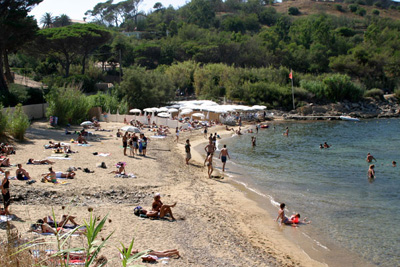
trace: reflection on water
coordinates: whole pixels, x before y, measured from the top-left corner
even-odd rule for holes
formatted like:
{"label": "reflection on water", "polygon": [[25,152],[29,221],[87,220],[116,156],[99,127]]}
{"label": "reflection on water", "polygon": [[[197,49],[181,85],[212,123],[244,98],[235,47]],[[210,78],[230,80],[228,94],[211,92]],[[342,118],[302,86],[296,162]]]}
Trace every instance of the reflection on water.
{"label": "reflection on water", "polygon": [[[300,122],[276,124],[276,131],[271,128],[261,130],[257,136],[257,147],[251,148],[251,135],[238,136],[224,141],[227,145],[235,163],[228,162],[227,167],[241,166],[246,176],[241,179],[245,179],[258,191],[272,196],[276,202],[286,202],[290,212],[300,212],[313,220],[312,228],[314,232],[380,266],[400,266],[400,257],[397,249],[400,245],[400,229],[392,224],[400,220],[400,167],[392,167],[392,160],[399,161],[400,127],[400,119],[382,119],[356,122],[331,121],[304,123]],[[375,167],[376,177],[372,180],[367,179],[368,164],[365,159],[369,151],[377,160]],[[333,146],[327,149],[320,149],[319,145],[325,142]],[[288,138],[282,135],[286,126],[291,130]]]}

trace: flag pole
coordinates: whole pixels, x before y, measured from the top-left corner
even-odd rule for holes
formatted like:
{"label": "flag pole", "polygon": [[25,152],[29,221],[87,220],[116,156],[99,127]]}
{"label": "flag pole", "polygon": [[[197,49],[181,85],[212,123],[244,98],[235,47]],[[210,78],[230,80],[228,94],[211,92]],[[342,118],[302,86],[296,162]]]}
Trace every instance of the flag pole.
{"label": "flag pole", "polygon": [[291,75],[292,89],[292,94],[293,106],[293,110],[295,110],[295,105],[294,92],[293,77],[292,68],[290,73]]}

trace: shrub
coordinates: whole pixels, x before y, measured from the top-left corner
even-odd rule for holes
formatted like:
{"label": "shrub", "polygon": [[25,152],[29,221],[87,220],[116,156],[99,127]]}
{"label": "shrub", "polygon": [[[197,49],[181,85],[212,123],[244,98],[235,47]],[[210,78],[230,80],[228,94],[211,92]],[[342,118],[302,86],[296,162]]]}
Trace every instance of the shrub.
{"label": "shrub", "polygon": [[95,95],[90,96],[88,97],[89,105],[92,107],[101,107],[103,112],[109,112],[110,110],[111,114],[116,114],[118,110],[120,114],[124,114],[128,113],[128,107],[129,109],[127,102],[124,100],[120,101],[116,93],[116,90],[113,90],[110,94],[106,94],[101,92],[99,92]]}
{"label": "shrub", "polygon": [[0,104],[0,136],[4,135],[7,127],[8,120],[6,114],[5,114],[1,111],[3,111],[3,106],[4,105]]}
{"label": "shrub", "polygon": [[323,82],[327,86],[326,91],[326,95],[327,99],[333,102],[341,101],[346,99],[352,101],[356,101],[360,100],[363,95],[363,89],[352,82],[349,76],[340,74],[336,74],[331,76],[324,79]]}
{"label": "shrub", "polygon": [[375,1],[374,6],[378,8],[382,8],[382,3],[380,2],[376,2]]}
{"label": "shrub", "polygon": [[360,5],[366,5],[365,1],[363,0],[357,0],[356,3]]}
{"label": "shrub", "polygon": [[383,99],[384,93],[384,91],[380,89],[376,88],[374,88],[369,90],[364,93],[364,97],[371,97],[377,99]]}
{"label": "shrub", "polygon": [[300,13],[299,9],[296,7],[290,7],[288,10],[288,14],[291,15],[296,16],[294,15],[299,15]]}
{"label": "shrub", "polygon": [[396,9],[396,6],[392,5],[391,6],[390,4],[389,9],[394,10]]}
{"label": "shrub", "polygon": [[380,15],[380,11],[376,9],[375,8],[372,12],[373,15],[379,16]]}
{"label": "shrub", "polygon": [[302,80],[300,83],[301,87],[314,95],[314,97],[318,100],[322,100],[326,97],[327,85],[324,83],[320,81],[310,81]]}
{"label": "shrub", "polygon": [[341,11],[339,12],[344,12],[344,10],[342,6],[343,5],[336,4],[335,6],[336,10]]}
{"label": "shrub", "polygon": [[87,118],[88,111],[91,107],[89,103],[88,99],[79,89],[70,87],[66,87],[62,88],[52,88],[48,94],[46,95],[46,99],[49,104],[46,114],[48,117],[53,116],[58,117],[58,123],[62,125],[69,123],[79,123],[83,120]]}
{"label": "shrub", "polygon": [[355,12],[357,11],[358,7],[358,5],[354,4],[353,4],[349,5],[349,7],[350,11],[354,13]]}
{"label": "shrub", "polygon": [[395,95],[398,100],[400,100],[400,89],[396,89],[394,92]]}
{"label": "shrub", "polygon": [[363,8],[359,8],[356,13],[357,15],[361,16],[365,16],[366,14],[366,10]]}
{"label": "shrub", "polygon": [[15,138],[19,140],[23,140],[27,129],[29,128],[30,124],[28,116],[24,113],[22,108],[22,104],[18,104],[15,108],[14,112],[9,112],[8,117],[8,132]]}

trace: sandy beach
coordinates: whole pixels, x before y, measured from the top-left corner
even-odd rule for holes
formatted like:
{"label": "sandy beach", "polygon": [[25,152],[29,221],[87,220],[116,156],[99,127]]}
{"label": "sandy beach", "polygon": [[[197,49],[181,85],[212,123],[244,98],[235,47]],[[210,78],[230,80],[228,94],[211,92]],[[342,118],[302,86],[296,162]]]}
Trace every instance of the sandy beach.
{"label": "sandy beach", "polygon": [[[10,190],[12,199],[11,212],[15,217],[12,223],[22,235],[29,237],[34,234],[27,232],[31,223],[38,219],[51,214],[53,209],[58,218],[67,213],[77,216],[78,224],[89,218],[89,207],[94,209],[93,215],[102,217],[108,214],[108,220],[100,236],[104,238],[114,231],[106,246],[101,252],[109,261],[108,266],[121,266],[118,251],[121,242],[128,246],[133,237],[135,241],[134,247],[140,250],[151,249],[155,250],[178,249],[181,255],[180,259],[169,259],[168,264],[172,266],[326,266],[311,259],[300,247],[286,239],[282,232],[284,227],[278,225],[268,213],[245,195],[243,190],[232,185],[226,175],[224,179],[208,179],[207,168],[203,167],[204,155],[200,155],[193,148],[207,141],[199,131],[181,133],[179,143],[174,142],[175,135],[173,134],[164,139],[151,138],[152,133],[144,132],[149,139],[147,157],[137,156],[133,157],[123,156],[122,140],[116,137],[116,131],[124,124],[102,123],[102,128],[112,132],[95,131],[95,135],[88,140],[91,146],[83,147],[72,143],[72,150],[79,151],[66,159],[50,159],[56,162],[53,166],[55,171],[65,171],[71,166],[90,169],[96,172],[88,174],[78,169],[76,178],[57,185],[40,182],[40,175],[47,172],[48,165],[33,166],[25,164],[29,158],[44,159],[52,155],[52,151],[43,147],[50,140],[68,142],[77,135],[65,135],[63,129],[51,129],[46,122],[35,122],[26,134],[27,142],[16,144],[17,154],[9,156],[12,164],[22,163],[24,167],[37,182],[29,186],[25,181],[12,180]],[[134,215],[133,210],[137,205],[150,210],[153,196],[158,191],[161,195],[161,200],[166,204],[178,203],[172,211],[177,221],[144,219]],[[116,178],[108,172],[115,170],[115,164],[121,160],[127,163],[126,172],[135,174],[137,178]],[[184,143],[188,137],[192,143],[192,159],[189,166],[185,164]],[[209,132],[219,132],[222,136],[229,133],[221,127],[212,127]],[[104,169],[95,166],[104,161],[108,168]],[[92,155],[96,153],[111,153],[106,157]],[[11,175],[15,175],[16,167],[10,167]],[[78,244],[85,242],[80,237],[76,237]],[[5,236],[4,226],[1,231]],[[215,161],[218,167],[221,162]]]}

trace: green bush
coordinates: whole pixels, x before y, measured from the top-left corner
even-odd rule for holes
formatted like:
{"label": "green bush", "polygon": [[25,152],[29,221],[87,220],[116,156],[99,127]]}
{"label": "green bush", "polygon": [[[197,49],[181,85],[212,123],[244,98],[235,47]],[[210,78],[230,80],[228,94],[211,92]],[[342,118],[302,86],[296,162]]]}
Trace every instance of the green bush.
{"label": "green bush", "polygon": [[396,89],[395,91],[394,89],[394,93],[397,99],[400,100],[400,89]]}
{"label": "green bush", "polygon": [[375,1],[374,6],[378,8],[382,8],[382,3],[380,2],[376,2]]}
{"label": "green bush", "polygon": [[327,85],[324,83],[320,81],[311,81],[303,80],[300,82],[300,86],[304,89],[313,94],[316,99],[319,100],[324,100],[326,97]]}
{"label": "green bush", "polygon": [[346,99],[352,101],[356,101],[360,100],[363,95],[363,89],[352,82],[349,76],[345,75],[337,74],[328,77],[323,80],[324,84],[327,86],[325,95],[329,101],[335,102],[342,101]]}
{"label": "green bush", "polygon": [[383,99],[384,93],[384,91],[380,89],[376,88],[374,88],[369,90],[364,93],[364,97],[371,97],[377,99]]}
{"label": "green bush", "polygon": [[380,11],[376,9],[375,8],[372,12],[373,15],[379,16],[380,15]]}
{"label": "green bush", "polygon": [[349,10],[354,13],[355,12],[357,11],[358,7],[359,6],[355,4],[351,4],[350,6],[349,4]]}
{"label": "green bush", "polygon": [[1,111],[3,111],[3,106],[4,105],[0,104],[0,136],[3,136],[5,134],[7,127],[8,120],[6,114],[5,114]]}
{"label": "green bush", "polygon": [[363,8],[359,8],[356,13],[357,15],[361,16],[365,16],[366,14],[366,10]]}
{"label": "green bush", "polygon": [[118,110],[119,114],[124,114],[128,113],[128,109],[129,109],[127,102],[124,100],[120,101],[116,93],[116,90],[113,90],[110,94],[106,94],[101,92],[99,92],[95,95],[90,96],[88,97],[89,105],[92,107],[101,107],[103,112],[107,112],[110,111],[112,115],[117,113]]}
{"label": "green bush", "polygon": [[14,112],[9,112],[8,117],[7,129],[10,134],[15,138],[19,140],[23,140],[27,129],[29,128],[30,124],[30,122],[28,116],[23,112],[22,105],[18,104],[15,108]]}
{"label": "green bush", "polygon": [[96,80],[86,75],[76,74],[78,75],[72,75],[66,78],[59,76],[48,76],[43,79],[43,82],[50,87],[76,87],[81,89],[86,92],[91,92],[95,91],[95,88]]}
{"label": "green bush", "polygon": [[58,117],[58,124],[63,125],[70,123],[77,124],[87,118],[88,112],[91,107],[89,103],[88,99],[79,89],[70,87],[65,87],[63,88],[52,88],[46,96],[46,101],[48,102],[49,106],[46,113],[46,117],[54,116]]}
{"label": "green bush", "polygon": [[295,16],[300,14],[300,12],[298,8],[296,7],[290,7],[288,10],[288,14],[291,15]]}
{"label": "green bush", "polygon": [[344,10],[342,6],[343,5],[337,4],[335,6],[336,10],[341,11],[339,12],[344,12]]}
{"label": "green bush", "polygon": [[363,0],[357,0],[356,3],[360,5],[366,5],[365,1]]}

